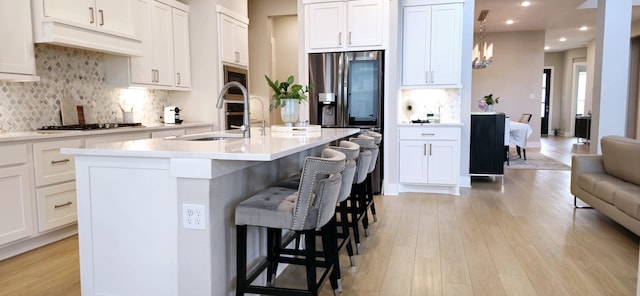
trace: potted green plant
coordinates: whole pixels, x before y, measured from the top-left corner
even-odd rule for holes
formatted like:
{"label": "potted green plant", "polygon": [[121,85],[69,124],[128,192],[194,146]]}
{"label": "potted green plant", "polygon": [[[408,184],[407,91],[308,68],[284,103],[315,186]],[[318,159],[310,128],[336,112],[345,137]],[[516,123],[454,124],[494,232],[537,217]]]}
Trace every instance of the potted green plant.
{"label": "potted green plant", "polygon": [[270,105],[270,112],[277,108],[281,108],[281,117],[286,126],[292,126],[298,120],[299,114],[299,104],[307,99],[307,95],[314,85],[311,84],[304,86],[300,84],[294,84],[294,76],[292,75],[288,77],[287,81],[280,82],[277,80],[273,81],[266,74],[265,77],[270,87],[274,92]]}
{"label": "potted green plant", "polygon": [[265,77],[270,87],[274,92],[270,105],[270,111],[280,107],[283,105],[283,99],[294,99],[299,103],[307,100],[307,93],[314,87],[311,83],[306,86],[299,84],[294,84],[294,76],[292,75],[288,77],[287,81],[280,82],[277,80],[273,81],[266,74]]}

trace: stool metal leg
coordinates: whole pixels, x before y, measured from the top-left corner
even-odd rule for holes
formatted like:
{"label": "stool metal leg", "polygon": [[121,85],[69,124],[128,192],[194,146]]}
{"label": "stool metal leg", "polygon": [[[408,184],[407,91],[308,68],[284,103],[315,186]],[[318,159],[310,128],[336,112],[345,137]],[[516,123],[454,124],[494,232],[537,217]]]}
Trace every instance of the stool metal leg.
{"label": "stool metal leg", "polygon": [[237,225],[236,237],[237,243],[236,265],[237,269],[236,284],[236,296],[244,295],[247,284],[246,280],[247,276],[246,262],[247,244],[247,225]]}
{"label": "stool metal leg", "polygon": [[316,237],[314,233],[305,232],[305,249],[306,263],[307,283],[307,287],[308,291],[316,291],[317,295],[316,268],[315,251]]}

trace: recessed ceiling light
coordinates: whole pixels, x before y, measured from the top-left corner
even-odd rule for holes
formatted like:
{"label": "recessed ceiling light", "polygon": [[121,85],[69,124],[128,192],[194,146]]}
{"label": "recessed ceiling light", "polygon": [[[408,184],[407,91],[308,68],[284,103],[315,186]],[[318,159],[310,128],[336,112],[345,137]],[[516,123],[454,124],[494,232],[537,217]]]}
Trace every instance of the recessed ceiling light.
{"label": "recessed ceiling light", "polygon": [[587,26],[583,26],[578,29],[581,31],[587,31],[588,29],[588,27]]}
{"label": "recessed ceiling light", "polygon": [[564,42],[566,41],[566,38],[565,37],[561,37],[559,40],[559,41]]}
{"label": "recessed ceiling light", "polygon": [[544,49],[544,50],[548,50],[551,48],[549,46],[545,46]]}
{"label": "recessed ceiling light", "polygon": [[523,1],[521,4],[521,6],[526,7],[530,6],[532,4],[528,1]]}
{"label": "recessed ceiling light", "polygon": [[514,23],[514,20],[512,19],[508,19],[506,22],[507,25],[510,25]]}

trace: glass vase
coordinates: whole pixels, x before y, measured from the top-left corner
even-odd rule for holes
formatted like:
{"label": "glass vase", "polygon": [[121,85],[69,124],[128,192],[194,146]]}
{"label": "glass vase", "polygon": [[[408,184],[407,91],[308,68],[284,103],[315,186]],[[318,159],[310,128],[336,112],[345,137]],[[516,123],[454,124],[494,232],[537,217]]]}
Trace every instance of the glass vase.
{"label": "glass vase", "polygon": [[293,126],[297,122],[299,118],[299,114],[300,106],[298,99],[282,99],[281,106],[281,117],[283,121],[285,126]]}

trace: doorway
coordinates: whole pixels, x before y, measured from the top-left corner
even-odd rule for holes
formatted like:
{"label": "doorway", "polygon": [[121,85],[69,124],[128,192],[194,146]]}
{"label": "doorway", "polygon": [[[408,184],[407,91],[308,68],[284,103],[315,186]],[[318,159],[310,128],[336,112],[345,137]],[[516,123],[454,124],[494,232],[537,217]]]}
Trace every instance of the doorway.
{"label": "doorway", "polygon": [[[296,15],[284,15],[282,16],[270,16],[269,19],[271,26],[271,69],[270,78],[285,81],[289,76],[298,72],[298,21]],[[282,120],[280,114],[280,108],[273,110],[270,115],[270,120],[271,124],[282,124]],[[295,80],[297,84],[301,77],[295,76]]]}
{"label": "doorway", "polygon": [[548,135],[549,127],[549,112],[551,84],[551,79],[552,71],[550,68],[546,68],[543,70],[542,83],[541,108],[540,119],[541,117],[541,129],[540,131],[541,135]]}

